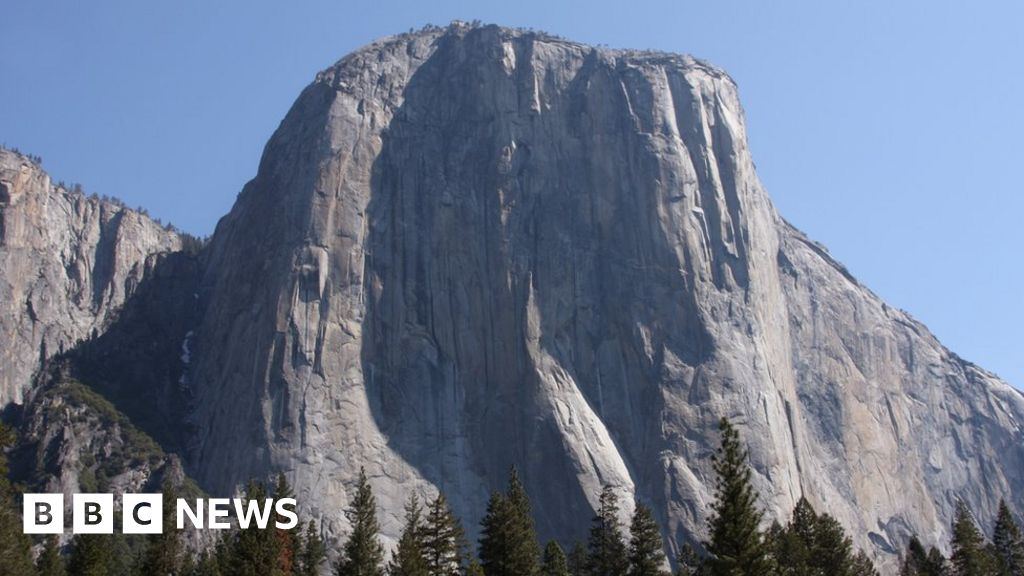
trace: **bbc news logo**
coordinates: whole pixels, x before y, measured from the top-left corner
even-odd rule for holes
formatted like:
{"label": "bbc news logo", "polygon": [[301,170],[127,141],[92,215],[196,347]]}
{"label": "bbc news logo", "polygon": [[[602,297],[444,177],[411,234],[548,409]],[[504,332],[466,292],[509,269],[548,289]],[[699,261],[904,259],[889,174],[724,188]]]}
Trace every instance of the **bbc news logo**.
{"label": "bbc news logo", "polygon": [[[271,525],[278,529],[289,530],[297,526],[296,500],[292,498],[256,500],[217,498],[189,500],[182,498],[177,499],[174,512],[164,510],[162,494],[142,494],[124,493],[121,499],[121,532],[128,534],[159,534],[163,532],[165,513],[175,513],[177,530],[182,530],[187,526],[199,529],[230,529],[232,512],[239,528],[246,529],[253,527],[264,529]],[[72,494],[72,534],[112,534],[115,529],[115,509],[114,494]],[[61,534],[65,532],[64,511],[64,494],[25,494],[23,502],[23,532],[27,534]]]}

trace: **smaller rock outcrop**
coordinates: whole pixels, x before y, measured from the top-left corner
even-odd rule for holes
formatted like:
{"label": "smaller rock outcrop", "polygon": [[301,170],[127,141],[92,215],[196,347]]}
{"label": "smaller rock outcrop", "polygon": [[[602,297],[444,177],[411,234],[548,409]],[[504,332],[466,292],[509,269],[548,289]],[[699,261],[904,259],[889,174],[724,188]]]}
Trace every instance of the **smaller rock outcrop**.
{"label": "smaller rock outcrop", "polygon": [[17,477],[28,483],[34,492],[63,493],[69,499],[72,493],[110,492],[114,493],[159,491],[165,479],[179,486],[186,480],[180,460],[176,456],[165,453],[158,443],[139,429],[109,401],[90,387],[55,370],[37,390],[33,391],[19,418],[19,441],[12,460]]}
{"label": "smaller rock outcrop", "polygon": [[[71,514],[72,495],[78,493],[152,493],[171,488],[176,496],[193,500],[207,496],[188,475],[179,456],[169,452],[92,386],[75,378],[69,361],[61,360],[46,363],[34,380],[34,388],[25,395],[25,404],[8,406],[2,416],[17,430],[17,442],[10,454],[12,477],[29,492],[64,494],[65,518]],[[213,543],[214,533],[187,528],[183,536],[186,548],[197,552]],[[73,535],[69,532],[60,537],[66,545]],[[119,496],[114,503],[120,507]]]}
{"label": "smaller rock outcrop", "polygon": [[41,362],[103,332],[142,280],[153,271],[159,256],[182,249],[183,236],[146,216],[115,201],[85,196],[78,187],[55,186],[36,160],[11,150],[0,149],[0,270],[0,340],[5,343],[0,352],[0,404],[21,403]]}

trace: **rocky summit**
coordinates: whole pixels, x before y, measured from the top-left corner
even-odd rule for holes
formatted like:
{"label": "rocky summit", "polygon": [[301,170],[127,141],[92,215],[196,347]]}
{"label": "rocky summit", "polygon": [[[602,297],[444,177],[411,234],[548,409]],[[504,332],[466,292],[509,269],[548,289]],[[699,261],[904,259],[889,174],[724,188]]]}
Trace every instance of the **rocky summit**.
{"label": "rocky summit", "polygon": [[[907,313],[891,308],[776,212],[753,167],[736,84],[724,71],[692,57],[656,52],[597,48],[530,31],[458,24],[383,39],[351,54],[324,71],[303,91],[267,145],[258,170],[198,256],[181,265],[157,266],[181,250],[181,240],[133,212],[114,212],[54,187],[23,156],[4,154],[0,203],[0,330],[5,340],[0,387],[5,403],[22,403],[47,358],[77,344],[76,361],[107,381],[106,394],[115,405],[128,393],[127,414],[143,429],[155,422],[183,422],[181,429],[149,431],[183,457],[187,471],[210,493],[231,493],[250,478],[285,472],[305,509],[335,538],[348,533],[343,514],[362,466],[377,492],[384,535],[395,541],[408,493],[444,491],[473,534],[489,495],[516,465],[529,492],[541,537],[582,538],[603,484],[614,485],[625,503],[636,498],[653,506],[669,546],[703,539],[713,497],[711,461],[721,416],[733,420],[747,444],[766,517],[785,519],[801,495],[839,520],[889,572],[911,533],[929,544],[945,544],[956,502],[963,498],[987,525],[1002,498],[1024,511],[1024,396],[1000,379],[949,351]],[[147,333],[166,306],[174,310],[174,329]]]}

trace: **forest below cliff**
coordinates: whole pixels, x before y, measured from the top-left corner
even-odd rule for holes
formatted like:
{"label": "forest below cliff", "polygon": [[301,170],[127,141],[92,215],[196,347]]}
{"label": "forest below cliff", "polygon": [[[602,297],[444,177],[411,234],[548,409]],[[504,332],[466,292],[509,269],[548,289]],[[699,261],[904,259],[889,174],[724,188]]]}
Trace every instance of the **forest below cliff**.
{"label": "forest below cliff", "polygon": [[[300,522],[297,529],[264,528],[230,529],[205,546],[194,541],[176,527],[174,514],[164,514],[162,533],[154,535],[78,534],[64,542],[56,535],[34,538],[21,532],[20,489],[8,479],[7,450],[16,443],[15,432],[4,426],[0,432],[0,572],[12,576],[150,576],[158,574],[189,576],[312,576],[326,572],[339,576],[671,576],[670,565],[678,576],[871,576],[879,573],[865,552],[855,550],[843,527],[830,514],[817,512],[806,499],[800,498],[787,525],[774,522],[765,529],[757,493],[751,485],[748,454],[736,429],[724,418],[719,427],[721,443],[713,459],[717,479],[706,541],[682,543],[679,556],[669,563],[661,531],[649,506],[637,501],[629,524],[624,526],[616,492],[609,487],[602,491],[586,542],[574,542],[567,552],[555,539],[541,546],[535,531],[530,499],[515,469],[511,470],[506,491],[492,493],[476,547],[467,542],[461,520],[452,513],[442,492],[425,501],[413,492],[405,507],[405,525],[396,548],[387,552],[380,540],[377,502],[365,472],[361,471],[353,502],[344,513],[354,528],[337,550],[330,551],[315,521]],[[989,541],[979,528],[966,505],[960,502],[953,525],[949,559],[934,546],[927,550],[915,536],[909,542],[901,560],[900,576],[1021,576],[1024,572],[1024,539],[1011,511],[1003,502]],[[246,501],[295,497],[283,473],[270,486],[252,480],[245,491]],[[163,487],[164,509],[172,510],[180,489],[168,482]]]}

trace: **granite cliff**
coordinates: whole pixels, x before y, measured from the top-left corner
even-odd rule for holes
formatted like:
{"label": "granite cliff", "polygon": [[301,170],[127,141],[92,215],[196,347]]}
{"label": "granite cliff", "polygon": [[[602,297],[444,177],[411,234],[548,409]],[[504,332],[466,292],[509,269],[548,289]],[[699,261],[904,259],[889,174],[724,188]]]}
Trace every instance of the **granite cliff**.
{"label": "granite cliff", "polygon": [[518,465],[536,502],[543,535],[579,536],[602,483],[653,504],[672,541],[700,535],[710,499],[710,462],[716,419],[727,415],[745,432],[768,514],[784,517],[801,494],[836,516],[877,554],[893,554],[913,531],[929,542],[943,542],[956,498],[964,498],[987,520],[1001,496],[1024,510],[1024,397],[1005,383],[947,350],[918,322],[882,302],[827,253],[777,215],[754,171],[735,83],[724,72],[699,60],[670,54],[599,49],[530,32],[456,25],[382,40],[342,59],[305,89],[266,147],[259,170],[214,234],[202,287],[205,312],[196,340],[199,353],[190,375],[198,395],[199,448],[193,459],[201,481],[225,490],[247,476],[283,468],[333,532],[345,531],[338,510],[359,466],[367,466],[388,513],[382,524],[390,536],[398,532],[401,499],[414,488],[436,487],[449,493],[459,514],[473,522],[511,464]]}
{"label": "granite cliff", "polygon": [[[1024,395],[946,349],[917,320],[887,305],[777,213],[754,171],[735,83],[722,70],[684,55],[596,48],[528,31],[454,24],[376,41],[325,70],[304,90],[267,145],[259,168],[200,256],[155,285],[180,285],[141,307],[154,319],[163,301],[187,312],[153,350],[188,350],[188,356],[163,367],[160,390],[177,381],[187,400],[159,402],[143,410],[190,423],[174,437],[190,472],[209,493],[230,492],[249,478],[284,470],[310,513],[335,537],[346,533],[343,510],[362,465],[377,490],[386,537],[398,535],[402,503],[411,490],[444,490],[471,530],[511,465],[518,467],[534,502],[542,537],[580,538],[603,483],[652,505],[671,545],[701,538],[712,495],[710,459],[720,416],[734,420],[750,446],[756,481],[769,517],[785,517],[801,495],[834,515],[888,568],[911,533],[942,545],[958,498],[963,498],[988,523],[1001,496],[1024,511]],[[143,226],[114,245],[132,248],[116,265],[87,266],[76,277],[62,264],[36,293],[54,308],[46,350],[87,337],[127,295],[153,253],[176,250],[175,237]],[[32,328],[44,305],[22,306],[26,265],[4,263],[5,298],[0,327],[15,347],[5,350],[3,389],[7,402],[21,399],[45,338]],[[81,210],[54,212],[55,224],[10,233],[11,190],[43,175],[4,168],[4,246],[51,228],[80,229]],[[50,239],[32,245],[39,253],[65,254],[67,241]]]}
{"label": "granite cliff", "polygon": [[151,273],[161,255],[180,250],[183,244],[178,234],[159,225],[149,217],[117,202],[84,195],[79,188],[52,183],[48,174],[33,159],[13,151],[0,148],[0,336],[5,345],[0,351],[0,405],[22,402],[32,380],[44,361],[104,332],[136,288]]}

